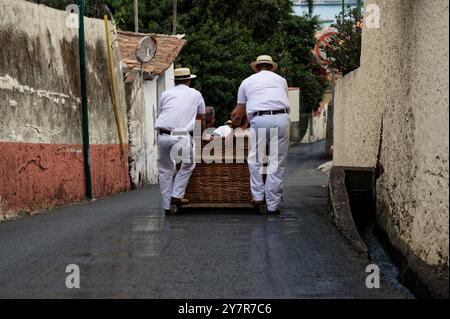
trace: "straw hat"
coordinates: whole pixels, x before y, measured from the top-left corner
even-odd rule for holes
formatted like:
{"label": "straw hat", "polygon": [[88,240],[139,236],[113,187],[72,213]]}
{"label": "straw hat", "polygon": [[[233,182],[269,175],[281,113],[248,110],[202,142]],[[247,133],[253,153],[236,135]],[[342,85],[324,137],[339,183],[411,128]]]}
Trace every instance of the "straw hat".
{"label": "straw hat", "polygon": [[258,57],[256,61],[252,62],[250,65],[254,71],[257,71],[256,67],[261,64],[268,64],[272,66],[272,70],[270,71],[274,71],[278,68],[278,64],[274,62],[273,61],[271,56],[267,55],[262,55]]}
{"label": "straw hat", "polygon": [[174,80],[187,80],[196,78],[197,76],[193,74],[191,74],[191,72],[189,68],[178,68],[174,70]]}

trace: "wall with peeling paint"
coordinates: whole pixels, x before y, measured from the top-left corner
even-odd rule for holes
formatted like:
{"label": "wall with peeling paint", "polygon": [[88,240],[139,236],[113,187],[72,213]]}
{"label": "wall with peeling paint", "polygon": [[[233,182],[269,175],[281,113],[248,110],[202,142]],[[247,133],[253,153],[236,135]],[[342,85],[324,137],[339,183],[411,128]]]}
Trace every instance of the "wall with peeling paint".
{"label": "wall with peeling paint", "polygon": [[[29,211],[84,199],[84,183],[82,146],[78,40],[78,29],[66,27],[67,12],[54,9],[24,1],[0,0],[0,150],[0,219],[13,216],[19,211]],[[117,131],[113,112],[104,25],[103,20],[87,18],[85,22],[88,75],[88,93],[92,174],[95,197],[99,197],[129,189],[129,176],[127,166],[127,154],[121,158]],[[123,130],[127,137],[127,126],[124,85],[121,76],[118,50],[114,45],[114,56]]]}
{"label": "wall with peeling paint", "polygon": [[174,83],[173,79],[174,75],[174,65],[172,64],[165,72],[157,76],[151,80],[146,80],[142,79],[138,76],[125,84],[126,90],[129,139],[129,161],[130,175],[132,186],[138,188],[146,185],[158,183],[157,156],[157,133],[155,127],[155,123],[157,116],[157,106],[161,95],[164,91],[173,87]]}
{"label": "wall with peeling paint", "polygon": [[365,5],[375,3],[380,7],[381,29],[364,28],[361,67],[337,82],[334,115],[334,164],[345,166],[374,167],[378,164],[382,169],[377,182],[377,218],[392,244],[409,259],[417,259],[427,264],[448,269],[449,259],[449,176],[448,172],[449,136],[449,70],[448,66],[449,48],[449,32],[448,1],[442,0],[425,1],[393,0],[370,0]]}

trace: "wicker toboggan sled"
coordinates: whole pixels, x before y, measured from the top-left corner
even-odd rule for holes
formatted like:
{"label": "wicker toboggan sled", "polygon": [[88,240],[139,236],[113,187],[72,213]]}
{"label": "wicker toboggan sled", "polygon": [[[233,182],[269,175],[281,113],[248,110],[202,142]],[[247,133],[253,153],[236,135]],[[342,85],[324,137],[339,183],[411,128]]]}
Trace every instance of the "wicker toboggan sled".
{"label": "wicker toboggan sled", "polygon": [[[250,186],[250,179],[247,161],[248,151],[248,137],[234,137],[232,138],[216,138],[211,142],[202,144],[202,153],[201,160],[197,156],[196,166],[190,179],[186,191],[185,198],[189,199],[189,204],[181,206],[184,208],[253,208]],[[225,146],[232,142],[232,148]]]}

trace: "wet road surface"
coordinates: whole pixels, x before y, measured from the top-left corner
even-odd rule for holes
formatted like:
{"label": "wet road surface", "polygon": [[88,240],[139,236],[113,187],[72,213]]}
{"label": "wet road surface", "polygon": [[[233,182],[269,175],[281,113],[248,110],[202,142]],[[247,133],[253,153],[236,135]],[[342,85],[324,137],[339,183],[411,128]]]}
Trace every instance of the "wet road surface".
{"label": "wet road surface", "polygon": [[[104,199],[68,206],[17,220],[0,224],[0,298],[7,298],[398,298],[406,297],[383,281],[380,289],[367,289],[365,285],[367,260],[358,255],[332,224],[327,209],[327,175],[315,169],[327,160],[323,154],[323,142],[291,147],[286,177],[284,203],[285,209],[282,215],[271,217],[262,216],[253,211],[207,210],[186,212],[181,215],[166,217],[161,213],[159,188],[154,186]],[[80,289],[66,289],[66,267],[71,263],[80,267]]]}

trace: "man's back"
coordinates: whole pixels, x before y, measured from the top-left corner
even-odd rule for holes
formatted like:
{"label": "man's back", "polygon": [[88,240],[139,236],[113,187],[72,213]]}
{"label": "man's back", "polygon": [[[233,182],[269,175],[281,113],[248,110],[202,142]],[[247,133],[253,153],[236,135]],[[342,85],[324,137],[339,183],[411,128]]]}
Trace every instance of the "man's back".
{"label": "man's back", "polygon": [[180,84],[164,92],[161,96],[158,107],[158,116],[155,127],[170,130],[176,130],[191,131],[194,129],[195,121],[197,114],[205,114],[205,104],[202,96],[200,92],[183,84]]}
{"label": "man's back", "polygon": [[288,92],[288,88],[286,80],[282,77],[273,72],[264,70],[252,75],[243,81],[239,89],[238,98],[238,103],[246,104],[247,113],[250,114],[257,111],[289,109]]}

